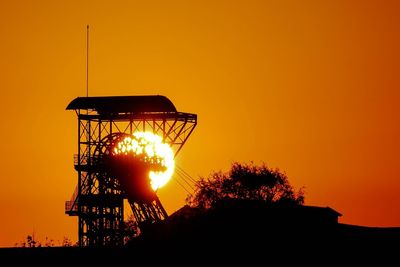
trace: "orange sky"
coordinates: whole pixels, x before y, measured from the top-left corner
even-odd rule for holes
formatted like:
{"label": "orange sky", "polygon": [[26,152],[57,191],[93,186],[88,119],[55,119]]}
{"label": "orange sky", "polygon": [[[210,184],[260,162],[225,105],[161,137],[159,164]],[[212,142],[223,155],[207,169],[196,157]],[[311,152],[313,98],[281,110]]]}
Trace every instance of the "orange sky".
{"label": "orange sky", "polygon": [[[227,170],[233,161],[263,161],[286,172],[295,187],[305,186],[307,205],[330,206],[342,213],[341,222],[373,226],[400,226],[400,111],[398,106],[400,101],[400,7],[397,1],[265,1],[0,1],[0,87],[2,120],[0,134],[2,142],[0,186],[0,246],[10,246],[34,231],[39,240],[49,237],[59,241],[65,235],[77,239],[77,218],[64,215],[64,201],[70,198],[77,180],[73,165],[73,155],[76,151],[76,115],[64,109],[73,98],[85,95],[85,48],[86,24],[91,24],[90,95],[123,95],[160,94],[168,96],[179,110],[198,114],[200,123],[177,159],[178,164],[195,177],[207,175],[213,170]],[[183,205],[186,194],[175,182],[160,190],[160,197],[169,214]]]}

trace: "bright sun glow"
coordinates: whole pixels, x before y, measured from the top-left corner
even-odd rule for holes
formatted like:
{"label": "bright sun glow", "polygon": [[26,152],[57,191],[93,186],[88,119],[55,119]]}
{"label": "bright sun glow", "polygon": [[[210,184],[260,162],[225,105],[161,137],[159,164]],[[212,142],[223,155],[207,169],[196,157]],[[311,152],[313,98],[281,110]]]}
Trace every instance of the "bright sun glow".
{"label": "bright sun glow", "polygon": [[166,169],[163,171],[149,171],[150,184],[153,190],[156,190],[166,184],[170,179],[174,171],[174,160],[172,148],[167,144],[162,142],[162,138],[161,137],[150,132],[136,132],[131,136],[126,137],[115,146],[113,150],[113,155],[133,153],[135,156],[142,157],[147,162],[158,164]]}

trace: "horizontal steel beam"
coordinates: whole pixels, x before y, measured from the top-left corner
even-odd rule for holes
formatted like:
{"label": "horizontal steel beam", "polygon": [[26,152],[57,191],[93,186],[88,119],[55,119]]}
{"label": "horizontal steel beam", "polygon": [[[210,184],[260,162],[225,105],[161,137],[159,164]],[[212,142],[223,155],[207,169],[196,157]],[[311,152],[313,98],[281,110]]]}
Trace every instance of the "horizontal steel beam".
{"label": "horizontal steel beam", "polygon": [[132,121],[155,120],[184,120],[196,122],[197,118],[197,114],[177,112],[169,112],[167,113],[150,113],[118,114],[105,115],[97,114],[79,114],[78,117],[81,120],[92,120],[111,121]]}

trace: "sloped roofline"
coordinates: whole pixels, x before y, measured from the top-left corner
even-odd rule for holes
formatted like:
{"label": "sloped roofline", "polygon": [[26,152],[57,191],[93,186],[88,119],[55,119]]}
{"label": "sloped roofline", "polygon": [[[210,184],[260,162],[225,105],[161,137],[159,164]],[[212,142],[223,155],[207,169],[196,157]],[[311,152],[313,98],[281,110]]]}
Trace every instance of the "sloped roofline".
{"label": "sloped roofline", "polygon": [[87,110],[87,109],[96,110],[100,114],[127,113],[136,113],[159,112],[177,112],[177,111],[174,105],[167,97],[160,95],[141,95],[139,96],[108,96],[86,97],[78,97],[70,102],[66,109],[69,110],[78,110],[82,109]]}

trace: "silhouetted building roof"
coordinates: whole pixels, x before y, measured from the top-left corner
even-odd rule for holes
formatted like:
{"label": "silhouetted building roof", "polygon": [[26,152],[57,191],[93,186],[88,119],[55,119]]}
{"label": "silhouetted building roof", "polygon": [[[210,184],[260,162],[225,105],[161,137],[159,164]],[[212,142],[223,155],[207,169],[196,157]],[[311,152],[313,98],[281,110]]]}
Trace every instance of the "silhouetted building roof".
{"label": "silhouetted building roof", "polygon": [[149,95],[147,96],[119,96],[97,97],[78,97],[69,103],[66,109],[71,110],[87,109],[96,110],[100,114],[132,113],[143,113],[166,112],[178,112],[173,104],[167,97],[159,95]]}
{"label": "silhouetted building roof", "polygon": [[305,212],[321,213],[324,214],[329,215],[334,217],[338,217],[342,216],[342,214],[333,209],[329,207],[308,206],[307,206],[303,205],[297,207]]}
{"label": "silhouetted building roof", "polygon": [[321,207],[280,204],[276,203],[270,204],[259,201],[230,199],[221,201],[209,209],[193,208],[186,206],[177,211],[161,223],[152,225],[147,231],[142,232],[141,238],[150,244],[162,242],[173,243],[186,243],[194,245],[204,244],[209,247],[218,248],[222,247],[234,249],[241,245],[244,249],[248,244],[258,244],[267,248],[297,245],[297,240],[305,240],[315,244],[323,242],[334,242],[336,233],[340,230],[338,220],[340,213],[328,207]]}
{"label": "silhouetted building roof", "polygon": [[329,207],[323,207],[300,205],[287,205],[280,203],[267,204],[257,200],[253,201],[236,199],[224,199],[215,205],[216,210],[223,212],[242,214],[241,216],[245,217],[250,214],[254,215],[256,214],[268,220],[279,221],[284,221],[290,223],[314,223],[318,224],[325,223],[338,223],[338,217],[343,215]]}
{"label": "silhouetted building roof", "polygon": [[252,218],[258,221],[262,221],[274,223],[275,222],[289,224],[315,224],[319,225],[328,224],[338,224],[338,218],[343,215],[329,207],[323,207],[299,205],[289,205],[269,204],[269,205],[259,201],[255,201],[232,199],[227,199],[218,202],[214,208],[210,210],[207,210],[185,206],[174,213],[170,215],[170,219],[176,220],[183,219],[189,219],[193,217],[204,215],[212,213],[221,217],[222,218],[234,221]]}

